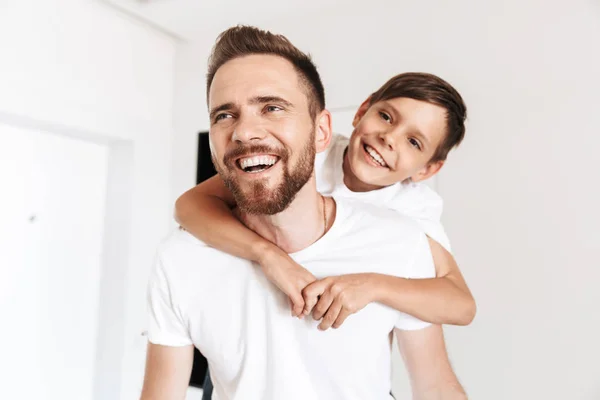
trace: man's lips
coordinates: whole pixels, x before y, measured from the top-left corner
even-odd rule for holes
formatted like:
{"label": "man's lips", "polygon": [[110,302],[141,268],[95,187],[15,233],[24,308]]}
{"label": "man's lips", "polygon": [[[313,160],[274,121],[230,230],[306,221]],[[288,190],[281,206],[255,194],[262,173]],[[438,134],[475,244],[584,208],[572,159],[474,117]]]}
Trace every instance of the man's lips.
{"label": "man's lips", "polygon": [[246,173],[257,173],[265,171],[269,169],[275,165],[280,159],[280,157],[275,155],[269,154],[252,154],[254,155],[243,156],[238,158],[235,163],[238,168]]}

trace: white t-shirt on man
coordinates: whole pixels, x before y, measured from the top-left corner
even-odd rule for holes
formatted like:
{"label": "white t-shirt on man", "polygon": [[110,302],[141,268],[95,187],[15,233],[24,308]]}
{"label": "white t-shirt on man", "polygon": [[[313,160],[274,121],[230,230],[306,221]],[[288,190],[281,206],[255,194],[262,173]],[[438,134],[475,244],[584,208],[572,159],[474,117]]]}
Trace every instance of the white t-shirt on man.
{"label": "white t-shirt on man", "polygon": [[[311,400],[315,399],[340,400],[389,400],[391,387],[391,332],[396,328],[407,330],[422,329],[429,324],[378,303],[371,303],[358,313],[349,316],[341,328],[324,331],[317,330],[318,322],[309,317],[300,320],[291,316],[287,298],[276,286],[269,282],[257,265],[209,247],[185,231],[178,230],[161,245],[149,285],[149,304],[150,312],[149,339],[152,343],[169,346],[195,345],[208,360],[214,385],[213,400]],[[319,278],[343,274],[373,272],[409,278],[430,278],[435,276],[435,269],[425,234],[416,223],[394,211],[349,199],[336,198],[336,218],[331,228],[319,241],[290,256]]]}
{"label": "white t-shirt on man", "polygon": [[335,134],[327,150],[317,154],[315,164],[315,172],[317,184],[317,189],[320,193],[337,198],[348,197],[373,204],[382,207],[386,207],[394,210],[409,217],[419,224],[427,235],[439,243],[450,252],[450,242],[440,221],[443,205],[441,197],[424,183],[398,183],[381,189],[368,192],[353,192],[344,185],[343,163],[344,153],[348,145],[349,139],[344,136]]}

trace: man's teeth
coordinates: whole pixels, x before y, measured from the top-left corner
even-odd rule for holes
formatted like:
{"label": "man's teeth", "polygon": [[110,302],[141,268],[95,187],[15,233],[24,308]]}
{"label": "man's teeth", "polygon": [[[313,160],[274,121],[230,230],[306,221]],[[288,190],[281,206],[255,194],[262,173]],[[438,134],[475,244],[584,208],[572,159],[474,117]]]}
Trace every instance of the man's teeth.
{"label": "man's teeth", "polygon": [[240,166],[244,170],[248,168],[260,165],[269,166],[269,167],[275,164],[278,158],[274,156],[267,156],[261,155],[263,156],[256,156],[244,158],[239,160]]}
{"label": "man's teeth", "polygon": [[379,164],[384,167],[387,167],[387,165],[381,156],[377,153],[375,149],[368,145],[365,145],[365,148],[369,155]]}

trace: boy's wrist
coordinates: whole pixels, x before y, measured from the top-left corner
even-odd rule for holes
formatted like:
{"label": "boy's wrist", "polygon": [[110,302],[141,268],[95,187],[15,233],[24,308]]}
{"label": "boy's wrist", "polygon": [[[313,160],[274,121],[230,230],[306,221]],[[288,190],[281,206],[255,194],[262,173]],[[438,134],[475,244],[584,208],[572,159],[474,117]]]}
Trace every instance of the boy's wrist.
{"label": "boy's wrist", "polygon": [[384,291],[386,290],[384,276],[380,274],[376,273],[367,273],[367,277],[369,284],[369,292],[371,295],[371,302],[381,302],[385,297]]}
{"label": "boy's wrist", "polygon": [[252,245],[252,252],[254,256],[254,260],[253,261],[257,262],[261,266],[269,260],[276,256],[281,251],[278,247],[271,243],[266,240],[260,240]]}
{"label": "boy's wrist", "polygon": [[386,275],[375,273],[371,273],[369,279],[371,281],[370,285],[370,289],[373,298],[372,301],[387,304],[390,297],[390,293],[394,290],[392,286],[394,283],[398,284],[399,282],[404,280],[404,278],[394,277]]}

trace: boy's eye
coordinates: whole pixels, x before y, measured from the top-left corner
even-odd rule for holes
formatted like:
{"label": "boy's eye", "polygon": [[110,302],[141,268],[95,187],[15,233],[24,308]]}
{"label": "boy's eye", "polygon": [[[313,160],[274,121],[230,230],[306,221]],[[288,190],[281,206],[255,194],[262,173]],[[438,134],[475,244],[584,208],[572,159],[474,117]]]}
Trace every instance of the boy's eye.
{"label": "boy's eye", "polygon": [[418,148],[416,149],[421,150],[421,146],[419,142],[415,139],[414,138],[410,138],[409,141],[413,147]]}
{"label": "boy's eye", "polygon": [[387,122],[391,122],[391,118],[387,113],[380,111],[379,110],[379,114],[382,119]]}

